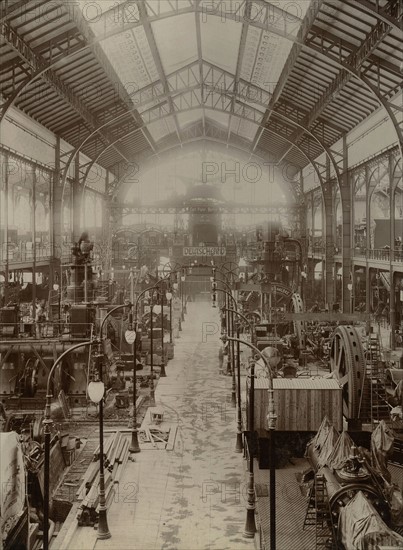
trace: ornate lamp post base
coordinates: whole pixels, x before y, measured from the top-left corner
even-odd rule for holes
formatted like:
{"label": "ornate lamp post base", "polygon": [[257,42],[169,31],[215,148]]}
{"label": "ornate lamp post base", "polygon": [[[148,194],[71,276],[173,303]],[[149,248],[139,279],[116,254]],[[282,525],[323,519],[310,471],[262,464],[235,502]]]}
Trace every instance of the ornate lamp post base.
{"label": "ornate lamp post base", "polygon": [[166,376],[165,363],[165,359],[163,355],[161,358],[161,365],[160,374],[160,378],[162,377],[166,377],[167,375]]}
{"label": "ornate lamp post base", "polygon": [[[254,476],[253,472],[249,472],[249,476],[247,494],[247,500],[248,498],[247,507],[247,513],[245,527],[243,535],[246,538],[253,538],[257,530],[255,520],[255,501],[254,480]],[[253,457],[251,455],[249,460],[253,461]]]}
{"label": "ornate lamp post base", "polygon": [[155,393],[154,386],[150,391],[150,397],[149,395],[150,402],[150,406],[154,406],[156,405],[155,400]]}
{"label": "ornate lamp post base", "polygon": [[133,427],[135,428],[132,428],[131,437],[131,443],[129,447],[129,452],[132,453],[137,453],[141,451],[139,444],[138,437],[138,431],[137,427]]}
{"label": "ornate lamp post base", "polygon": [[236,436],[236,439],[235,452],[240,453],[244,452],[243,451],[243,447],[242,434],[241,432],[238,432]]}
{"label": "ornate lamp post base", "polygon": [[107,512],[106,507],[102,506],[100,506],[99,513],[98,525],[97,538],[100,539],[107,539],[111,538],[111,533],[110,533],[107,521]]}

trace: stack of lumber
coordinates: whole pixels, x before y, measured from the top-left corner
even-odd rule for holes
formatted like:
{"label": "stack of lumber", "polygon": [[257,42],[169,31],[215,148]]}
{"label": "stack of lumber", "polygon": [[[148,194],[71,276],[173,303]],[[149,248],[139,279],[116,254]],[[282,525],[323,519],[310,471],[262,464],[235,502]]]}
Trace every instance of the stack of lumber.
{"label": "stack of lumber", "polygon": [[176,425],[172,425],[170,428],[166,428],[158,427],[154,425],[149,425],[139,430],[139,437],[141,442],[142,448],[150,450],[150,449],[163,450],[172,450],[176,435],[177,427]]}
{"label": "stack of lumber", "polygon": [[[106,506],[109,507],[118,489],[118,484],[128,458],[129,438],[122,436],[122,432],[117,431],[112,433],[104,443],[104,466],[105,488]],[[99,505],[99,445],[94,452],[94,457],[85,474],[81,485],[76,494],[77,500],[81,502],[78,510],[77,519],[79,525],[89,525],[93,526],[98,520]]]}

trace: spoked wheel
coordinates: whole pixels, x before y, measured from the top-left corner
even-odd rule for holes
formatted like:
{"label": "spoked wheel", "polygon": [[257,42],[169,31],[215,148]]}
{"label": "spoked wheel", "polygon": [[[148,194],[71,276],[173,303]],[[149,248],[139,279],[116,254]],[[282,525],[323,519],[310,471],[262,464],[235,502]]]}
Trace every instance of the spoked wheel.
{"label": "spoked wheel", "polygon": [[225,262],[221,267],[221,271],[223,271],[227,278],[229,276],[235,278],[233,279],[238,278],[239,271],[239,267],[236,263],[232,262]]}
{"label": "spoked wheel", "polygon": [[364,352],[359,335],[355,328],[351,326],[339,326],[335,332],[331,343],[330,356],[330,364],[331,370],[342,387],[343,405],[343,415],[348,419],[357,419],[359,416],[360,405],[365,372],[365,361]]}

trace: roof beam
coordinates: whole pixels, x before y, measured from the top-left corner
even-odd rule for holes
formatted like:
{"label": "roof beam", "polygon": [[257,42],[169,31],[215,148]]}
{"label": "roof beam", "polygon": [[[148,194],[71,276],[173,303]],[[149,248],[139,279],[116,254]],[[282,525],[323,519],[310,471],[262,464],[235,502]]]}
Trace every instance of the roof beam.
{"label": "roof beam", "polygon": [[[373,27],[359,47],[354,49],[348,56],[345,61],[349,65],[355,69],[359,69],[367,58],[371,55],[376,48],[390,32],[391,28],[388,24],[381,20]],[[341,91],[344,86],[348,83],[352,76],[343,68],[323,93],[314,106],[306,115],[302,122],[303,126],[310,128],[314,122],[324,111],[327,107]],[[301,130],[297,130],[292,137],[292,141],[298,142],[303,133]],[[285,158],[291,149],[290,146],[280,158],[279,163]]]}
{"label": "roof beam", "polygon": [[382,7],[379,5],[379,1],[374,2],[367,0],[344,0],[344,4],[353,8],[354,9],[359,9],[388,24],[394,28],[397,32],[401,33],[401,27],[398,22],[399,18],[401,21],[402,13],[402,8],[399,0],[390,0],[386,5]]}
{"label": "roof beam", "polygon": [[43,4],[43,0],[38,1],[28,0],[22,0],[11,3],[7,0],[4,0],[0,6],[0,24],[4,23],[13,17],[21,16],[21,12],[24,7],[29,8],[25,11],[30,11],[35,8],[39,5]]}
{"label": "roof beam", "polygon": [[[67,101],[72,108],[94,129],[99,126],[99,122],[95,116],[89,111],[85,105],[77,96],[70,87],[64,83],[53,69],[46,69],[48,64],[43,58],[36,54],[24,40],[7,24],[4,23],[0,25],[0,33],[3,38],[34,72],[44,70],[42,77],[63,99]],[[109,143],[113,141],[106,130],[100,130],[101,134],[105,140]],[[115,149],[121,157],[127,160],[125,155],[117,149]]]}
{"label": "roof beam", "polygon": [[234,94],[232,98],[231,112],[230,113],[228,123],[227,146],[228,146],[231,134],[232,113],[234,112],[235,108],[235,98],[238,93],[239,81],[243,62],[246,43],[249,27],[249,21],[251,17],[252,4],[250,0],[245,0],[244,7],[244,12],[241,35],[235,74],[234,79]]}
{"label": "roof beam", "polygon": [[[312,3],[303,21],[297,34],[298,42],[294,43],[292,47],[275,88],[271,99],[269,103],[267,112],[265,114],[262,122],[264,127],[270,119],[271,113],[281,94],[296,63],[300,53],[303,47],[302,43],[306,38],[325,0],[317,0]],[[263,129],[257,131],[257,133],[253,141],[251,149],[251,154],[255,150],[263,133]]]}
{"label": "roof beam", "polygon": [[[101,45],[95,42],[96,37],[94,33],[83,16],[79,8],[75,7],[67,10],[70,18],[75,24],[80,32],[84,37],[87,42],[91,44],[91,50],[100,65],[107,75],[112,86],[117,93],[117,95],[124,103],[131,112],[134,122],[141,127],[141,119],[137,111],[132,111],[133,104],[130,97],[116,72],[101,46]],[[156,145],[151,135],[147,129],[143,129],[143,134],[152,149],[156,154],[158,153]],[[60,5],[65,7],[65,0],[56,0]]]}
{"label": "roof beam", "polygon": [[[197,0],[197,8],[195,12],[196,37],[197,45],[198,56],[199,78],[200,83],[204,82],[203,81],[203,61],[202,46],[201,35],[200,16],[199,5],[201,0]],[[204,95],[204,91],[202,88],[201,93],[201,101],[203,106],[202,111],[202,116],[203,134],[205,134],[205,120]]]}
{"label": "roof beam", "polygon": [[[169,87],[166,75],[162,63],[151,25],[149,21],[146,7],[143,0],[136,0],[136,2],[139,12],[140,17],[153,58],[160,79],[167,93],[169,92]],[[180,128],[176,113],[173,104],[172,99],[169,95],[168,100],[175,124],[176,131],[179,142],[182,143],[180,132]]]}

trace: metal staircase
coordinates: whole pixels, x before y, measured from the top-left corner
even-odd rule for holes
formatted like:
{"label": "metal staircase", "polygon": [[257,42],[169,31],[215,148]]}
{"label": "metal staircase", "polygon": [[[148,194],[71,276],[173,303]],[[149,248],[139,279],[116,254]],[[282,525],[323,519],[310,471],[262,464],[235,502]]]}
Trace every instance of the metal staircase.
{"label": "metal staircase", "polygon": [[368,421],[372,424],[389,419],[389,413],[390,409],[387,400],[387,394],[384,379],[384,375],[382,363],[379,335],[370,333],[367,350],[365,356],[366,360],[365,377],[361,399],[360,414],[360,418],[364,421]]}
{"label": "metal staircase", "polygon": [[336,550],[336,546],[334,542],[334,536],[327,492],[324,477],[320,474],[315,474],[314,483],[310,490],[308,500],[308,504],[305,516],[303,528],[311,526],[315,526],[315,550],[322,548],[329,550]]}

